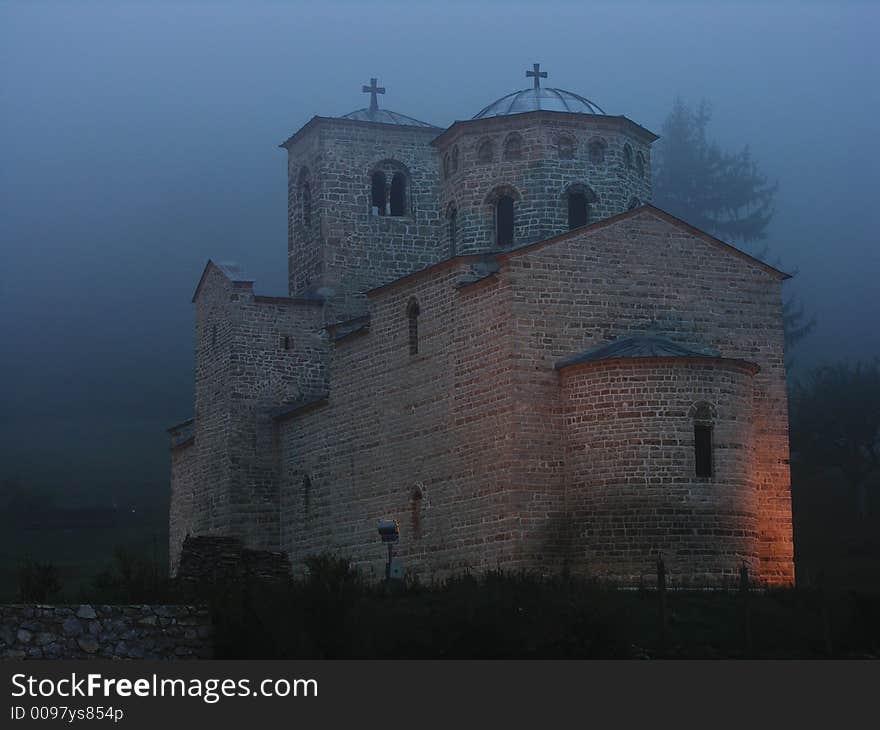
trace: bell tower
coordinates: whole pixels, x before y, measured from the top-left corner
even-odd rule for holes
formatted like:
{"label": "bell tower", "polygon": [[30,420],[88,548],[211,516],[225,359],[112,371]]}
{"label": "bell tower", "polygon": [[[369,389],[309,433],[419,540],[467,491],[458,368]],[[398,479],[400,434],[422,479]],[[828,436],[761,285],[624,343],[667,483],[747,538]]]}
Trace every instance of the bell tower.
{"label": "bell tower", "polygon": [[443,259],[439,210],[439,177],[438,154],[430,142],[442,131],[437,127],[379,106],[378,96],[387,93],[374,77],[361,91],[370,94],[370,105],[340,117],[314,117],[280,146],[288,151],[288,264],[290,297],[320,296],[328,303],[330,321],[361,315],[365,307],[364,292]]}

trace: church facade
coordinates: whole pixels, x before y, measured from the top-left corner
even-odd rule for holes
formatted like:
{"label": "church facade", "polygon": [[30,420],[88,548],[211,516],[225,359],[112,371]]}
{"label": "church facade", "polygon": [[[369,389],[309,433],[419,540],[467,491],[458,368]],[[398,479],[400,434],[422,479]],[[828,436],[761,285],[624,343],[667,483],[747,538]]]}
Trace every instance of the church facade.
{"label": "church facade", "polygon": [[660,554],[674,586],[718,586],[734,580],[743,564],[764,585],[787,585],[794,579],[781,286],[787,275],[650,205],[652,133],[623,116],[612,116],[581,95],[541,85],[546,73],[534,66],[531,87],[503,97],[467,120],[442,129],[378,106],[376,79],[369,87],[371,106],[339,118],[315,117],[281,145],[288,152],[288,296],[256,295],[252,281],[237,266],[209,261],[195,291],[195,418],[171,428],[170,555],[174,572],[186,535],[231,535],[252,547],[286,552],[295,566],[309,553],[332,551],[377,577],[384,575],[385,551],[375,528],[379,518],[400,521],[398,555],[404,570],[426,580],[465,570],[569,570],[630,586],[650,581]]}

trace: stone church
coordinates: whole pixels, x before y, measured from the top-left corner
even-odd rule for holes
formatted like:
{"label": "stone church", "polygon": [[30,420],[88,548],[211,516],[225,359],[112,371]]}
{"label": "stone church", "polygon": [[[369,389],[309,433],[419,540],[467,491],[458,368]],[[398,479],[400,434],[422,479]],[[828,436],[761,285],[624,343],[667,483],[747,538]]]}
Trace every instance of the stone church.
{"label": "stone church", "polygon": [[186,535],[235,535],[248,547],[285,552],[296,567],[306,555],[330,550],[378,578],[383,575],[386,554],[376,528],[379,518],[400,521],[398,556],[404,571],[425,581],[466,570],[568,570],[630,586],[650,581],[661,554],[673,586],[718,586],[734,580],[744,562],[763,585],[790,585],[794,575],[781,287],[788,275],[651,205],[651,146],[658,136],[624,116],[608,114],[584,96],[547,85],[537,63],[525,89],[502,96],[467,120],[441,128],[379,106],[376,78],[365,88],[371,105],[340,117],[315,116],[281,145],[288,155],[288,296],[256,294],[251,279],[237,265],[209,261],[195,290],[195,417],[171,429],[170,556],[175,571]]}

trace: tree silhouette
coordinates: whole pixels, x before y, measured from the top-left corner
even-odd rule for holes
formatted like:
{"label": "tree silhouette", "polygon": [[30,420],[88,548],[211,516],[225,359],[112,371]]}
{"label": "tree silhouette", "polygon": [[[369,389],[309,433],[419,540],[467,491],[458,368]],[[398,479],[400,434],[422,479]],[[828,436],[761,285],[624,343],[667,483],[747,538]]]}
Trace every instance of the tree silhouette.
{"label": "tree silhouette", "polygon": [[791,394],[791,437],[793,466],[818,474],[837,468],[847,481],[857,514],[865,517],[868,479],[880,471],[880,363],[876,361],[866,365],[860,363],[854,366],[844,363],[818,368],[802,383],[795,384]]}
{"label": "tree silhouette", "polygon": [[[774,202],[779,183],[770,183],[751,156],[748,146],[735,153],[725,152],[707,138],[707,128],[711,119],[711,108],[705,100],[692,110],[682,99],[677,98],[662,127],[662,135],[657,145],[654,160],[654,201],[658,207],[721,239],[750,249],[760,258],[767,258],[768,248],[765,244],[755,252],[755,245],[766,240],[768,227],[775,213]],[[783,312],[787,349],[791,348],[812,330],[816,321],[805,314],[803,306],[791,296],[785,299]]]}

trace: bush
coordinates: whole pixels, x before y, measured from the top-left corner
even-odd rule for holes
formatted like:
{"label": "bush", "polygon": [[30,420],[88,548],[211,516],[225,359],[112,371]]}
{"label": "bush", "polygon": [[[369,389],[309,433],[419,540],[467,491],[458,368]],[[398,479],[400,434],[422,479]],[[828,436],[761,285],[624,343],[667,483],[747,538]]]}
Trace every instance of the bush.
{"label": "bush", "polygon": [[60,600],[61,590],[61,583],[59,573],[55,565],[49,562],[43,563],[26,559],[19,567],[17,573],[18,580],[19,600],[24,603],[49,603]]}

